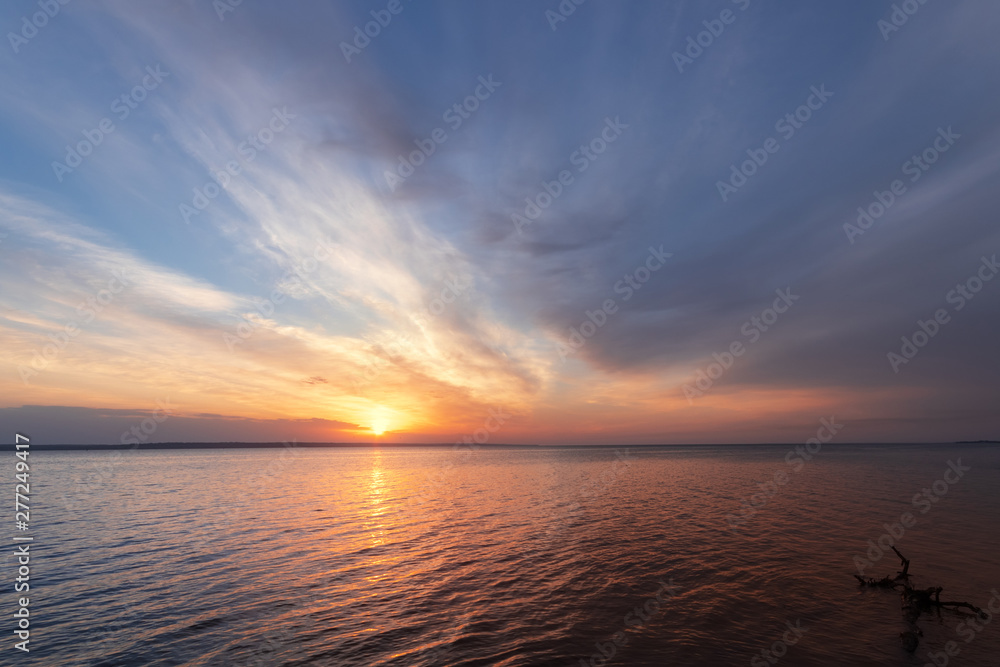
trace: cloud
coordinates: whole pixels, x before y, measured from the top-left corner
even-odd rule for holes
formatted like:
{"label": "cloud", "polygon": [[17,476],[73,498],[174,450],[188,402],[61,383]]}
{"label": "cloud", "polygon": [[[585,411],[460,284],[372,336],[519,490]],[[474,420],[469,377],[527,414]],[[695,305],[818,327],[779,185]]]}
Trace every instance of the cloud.
{"label": "cloud", "polygon": [[[350,423],[317,418],[303,419],[262,419],[236,418],[208,413],[196,414],[180,414],[149,409],[100,409],[64,406],[25,405],[18,407],[0,408],[0,425],[32,437],[32,444],[76,444],[81,445],[134,444],[136,437],[132,428],[138,428],[141,442],[306,442],[357,442],[366,431],[366,427]],[[142,431],[142,423],[154,419],[157,427],[152,434]]]}
{"label": "cloud", "polygon": [[[293,7],[242,6],[221,22],[204,2],[146,6],[115,0],[66,13],[34,50],[81,43],[79,54],[54,68],[42,59],[4,57],[5,130],[18,136],[31,169],[2,183],[0,333],[21,398],[8,390],[4,403],[81,404],[96,408],[149,404],[167,392],[187,411],[251,420],[317,419],[366,427],[391,412],[391,430],[453,435],[476,428],[488,406],[503,405],[533,427],[510,426],[518,438],[609,438],[618,431],[644,438],[696,437],[699,427],[735,437],[741,425],[767,431],[745,408],[804,425],[803,412],[834,406],[863,415],[862,402],[873,401],[895,416],[871,427],[916,428],[926,407],[968,395],[979,424],[996,392],[988,341],[1000,292],[985,292],[902,376],[885,369],[885,352],[997,243],[992,182],[1000,154],[995,52],[980,3],[927,7],[886,44],[875,26],[881,8],[814,8],[787,12],[753,4],[681,75],[671,57],[709,16],[695,3],[583,6],[554,33],[538,8],[411,6],[350,65],[338,47],[368,10],[361,5]],[[64,183],[55,183],[50,165],[148,65],[158,63],[171,75]],[[941,126],[954,126],[963,139],[853,246],[841,228]],[[724,378],[699,409],[686,405],[680,388],[774,299],[774,289],[788,287],[803,297]],[[821,83],[836,93],[728,202],[720,201],[716,185]],[[384,174],[445,122],[443,114],[489,74],[504,83],[394,192]],[[110,282],[117,270],[130,280],[25,387],[19,376]],[[556,347],[608,297],[621,309],[564,364]],[[521,235],[510,218],[566,168],[575,179]],[[614,286],[660,244],[674,255],[627,303]],[[571,158],[617,116],[630,127],[581,171]],[[196,193],[229,168],[218,195],[196,207]],[[914,401],[909,415],[886,392]],[[279,132],[270,123],[278,112],[288,120]]]}

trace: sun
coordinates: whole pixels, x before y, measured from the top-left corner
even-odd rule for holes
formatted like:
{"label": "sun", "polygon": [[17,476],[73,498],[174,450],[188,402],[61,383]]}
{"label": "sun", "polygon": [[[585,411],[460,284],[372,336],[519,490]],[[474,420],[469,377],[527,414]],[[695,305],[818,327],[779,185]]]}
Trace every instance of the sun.
{"label": "sun", "polygon": [[389,427],[388,419],[383,417],[379,417],[372,421],[371,428],[372,432],[377,436],[381,436]]}
{"label": "sun", "polygon": [[370,413],[369,418],[370,430],[376,436],[382,436],[386,431],[390,430],[391,424],[392,411],[384,406],[378,404]]}
{"label": "sun", "polygon": [[387,433],[399,433],[410,425],[411,421],[406,413],[383,404],[371,404],[367,410],[359,416],[359,420],[355,423],[359,424],[359,429],[369,433],[377,439]]}

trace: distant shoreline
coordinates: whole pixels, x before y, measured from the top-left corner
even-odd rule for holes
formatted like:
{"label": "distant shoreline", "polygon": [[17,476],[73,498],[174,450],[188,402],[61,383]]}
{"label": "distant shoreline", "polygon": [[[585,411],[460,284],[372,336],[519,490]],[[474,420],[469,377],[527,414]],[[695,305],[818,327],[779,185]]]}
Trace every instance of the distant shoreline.
{"label": "distant shoreline", "polygon": [[[31,451],[119,451],[136,449],[143,450],[192,450],[233,449],[322,448],[390,448],[394,449],[417,448],[456,448],[454,443],[424,443],[362,442],[340,443],[307,442],[293,443],[269,442],[254,443],[242,442],[164,442],[160,443],[141,443],[137,445],[107,444],[74,445],[68,444],[31,444]],[[716,443],[712,444],[583,444],[550,445],[534,444],[490,444],[478,445],[483,449],[554,449],[587,448],[602,449],[623,447],[641,449],[661,448],[724,447],[779,447],[794,446],[802,443],[756,443],[748,444]],[[886,446],[1000,445],[999,440],[965,441],[926,443],[897,442],[885,443],[827,443],[828,447],[836,448],[848,446]],[[0,451],[15,451],[14,444],[0,444]]]}

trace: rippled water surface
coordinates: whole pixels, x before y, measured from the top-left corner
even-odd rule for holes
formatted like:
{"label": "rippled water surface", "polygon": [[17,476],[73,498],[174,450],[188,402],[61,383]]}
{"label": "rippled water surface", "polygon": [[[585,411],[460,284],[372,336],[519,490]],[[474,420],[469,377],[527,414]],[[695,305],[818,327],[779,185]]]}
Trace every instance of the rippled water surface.
{"label": "rippled water surface", "polygon": [[[1000,665],[1000,624],[980,624],[974,633],[957,613],[925,614],[919,622],[925,636],[915,654],[905,653],[897,635],[905,629],[898,593],[858,588],[853,560],[908,510],[917,521],[897,540],[918,586],[943,585],[945,598],[986,606],[1000,584],[1000,454],[984,446],[827,446],[810,461],[786,463],[787,446],[760,447],[547,449],[357,448],[175,451],[32,453],[32,636],[30,657],[14,651],[10,622],[0,663],[59,665],[747,665],[770,664],[759,652],[774,649],[784,665],[922,665],[955,640],[950,665]],[[760,507],[734,533],[726,520],[780,471],[785,484],[755,498]],[[958,459],[968,471],[936,486],[944,493],[914,507],[913,496],[933,486]],[[865,574],[894,574],[900,562],[890,553]],[[16,565],[5,548],[3,576],[13,583]],[[12,498],[12,466],[0,486]],[[14,596],[5,584],[4,609],[12,609]]]}

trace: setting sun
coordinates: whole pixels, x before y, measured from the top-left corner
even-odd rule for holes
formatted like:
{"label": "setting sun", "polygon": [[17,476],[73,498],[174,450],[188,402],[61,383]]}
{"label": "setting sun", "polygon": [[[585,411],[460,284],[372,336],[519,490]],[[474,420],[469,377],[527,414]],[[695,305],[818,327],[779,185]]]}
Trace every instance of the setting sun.
{"label": "setting sun", "polygon": [[378,406],[373,412],[370,419],[370,429],[375,436],[380,436],[390,429],[391,423],[391,410],[382,406]]}

